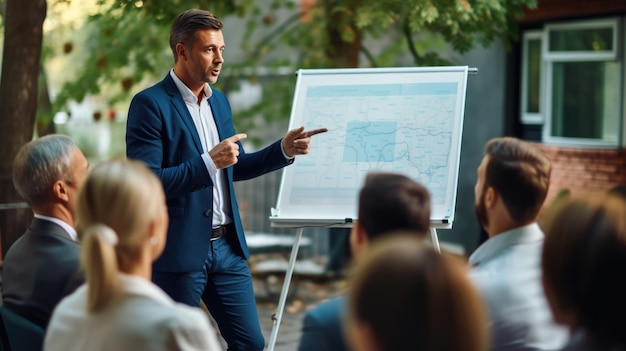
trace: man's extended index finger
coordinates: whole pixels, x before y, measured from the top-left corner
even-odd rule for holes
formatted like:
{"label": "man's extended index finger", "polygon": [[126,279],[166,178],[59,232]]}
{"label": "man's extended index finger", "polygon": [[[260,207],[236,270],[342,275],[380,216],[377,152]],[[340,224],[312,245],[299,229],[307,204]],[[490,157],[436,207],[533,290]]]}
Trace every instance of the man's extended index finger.
{"label": "man's extended index finger", "polygon": [[328,129],[326,128],[318,128],[320,129],[315,129],[304,133],[305,137],[309,137],[313,136],[317,134],[323,133],[328,131]]}
{"label": "man's extended index finger", "polygon": [[236,142],[247,138],[247,134],[245,133],[240,133],[235,135],[234,135],[226,139],[225,140],[233,142]]}

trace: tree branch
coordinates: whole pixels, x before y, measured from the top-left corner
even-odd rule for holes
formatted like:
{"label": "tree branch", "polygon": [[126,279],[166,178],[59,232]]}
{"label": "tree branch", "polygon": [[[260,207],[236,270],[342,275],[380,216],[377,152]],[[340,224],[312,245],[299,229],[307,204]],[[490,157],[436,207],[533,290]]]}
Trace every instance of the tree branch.
{"label": "tree branch", "polygon": [[414,45],[414,42],[412,37],[412,33],[410,29],[410,28],[408,20],[404,22],[403,29],[403,33],[406,39],[407,45],[410,52],[414,59],[415,65],[419,66],[421,59],[421,58]]}
{"label": "tree branch", "polygon": [[258,58],[259,54],[261,51],[263,46],[274,40],[278,35],[284,31],[295,22],[306,14],[303,12],[297,12],[288,18],[266,35],[258,41],[256,46],[252,51],[252,57]]}
{"label": "tree branch", "polygon": [[363,53],[370,63],[372,67],[378,67],[378,65],[374,57],[370,51],[364,46],[361,46],[361,52]]}

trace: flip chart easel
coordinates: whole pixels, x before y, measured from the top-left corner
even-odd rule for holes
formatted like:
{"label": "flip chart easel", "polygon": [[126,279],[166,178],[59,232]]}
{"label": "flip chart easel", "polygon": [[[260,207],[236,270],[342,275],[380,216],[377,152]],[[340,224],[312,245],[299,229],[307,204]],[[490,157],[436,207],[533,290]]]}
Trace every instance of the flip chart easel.
{"label": "flip chart easel", "polygon": [[[275,346],[277,339],[278,333],[282,319],[291,281],[293,274],[301,240],[305,227],[305,226],[296,227],[296,232],[284,280],[280,295],[276,313],[272,318],[273,325],[268,345],[268,351],[274,351]],[[430,237],[433,247],[440,253],[440,247],[436,228],[431,227],[430,232]],[[344,225],[332,226],[335,227],[352,227],[352,222],[349,226]],[[282,227],[281,225],[277,225],[277,227]]]}
{"label": "flip chart easel", "polygon": [[454,219],[460,150],[467,80],[467,73],[477,73],[477,69],[464,66],[452,67],[429,67],[299,70],[293,102],[289,130],[305,125],[307,129],[328,128],[328,132],[316,136],[309,153],[290,166],[284,169],[276,207],[272,209],[270,219],[272,227],[296,227],[296,234],[283,284],[268,346],[269,351],[274,349],[303,232],[305,227],[351,227],[356,219],[356,207],[358,192],[368,171],[384,171],[402,173],[425,185],[431,193],[431,241],[437,252],[440,248],[436,228],[451,228]]}
{"label": "flip chart easel", "polygon": [[292,248],[289,261],[282,288],[276,313],[272,318],[273,324],[268,347],[268,351],[273,351],[277,340],[278,331],[280,326],[290,284],[294,269],[299,247],[303,232],[304,227],[299,227],[296,231],[295,239]]}

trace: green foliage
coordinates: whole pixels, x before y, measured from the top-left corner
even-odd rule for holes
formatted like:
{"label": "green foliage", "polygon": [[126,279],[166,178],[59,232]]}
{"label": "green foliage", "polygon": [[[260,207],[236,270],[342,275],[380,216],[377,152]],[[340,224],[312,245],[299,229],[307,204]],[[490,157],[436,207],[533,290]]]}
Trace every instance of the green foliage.
{"label": "green foliage", "polygon": [[[288,119],[295,80],[290,77],[279,79],[272,73],[267,77],[259,71],[261,67],[272,72],[281,68],[293,73],[297,68],[313,68],[332,67],[346,55],[353,54],[355,48],[361,53],[356,62],[361,66],[390,66],[405,65],[411,61],[418,66],[452,64],[442,53],[449,47],[461,54],[478,45],[486,46],[500,38],[506,43],[516,35],[515,19],[521,16],[523,7],[536,8],[536,0],[318,0],[304,11],[297,0],[232,0],[228,1],[190,0],[99,0],[100,11],[89,18],[74,46],[83,56],[73,68],[75,72],[61,89],[54,102],[53,111],[63,109],[70,100],[81,101],[88,94],[106,94],[111,104],[128,100],[137,89],[161,78],[173,64],[167,41],[171,21],[180,12],[189,8],[209,9],[221,18],[244,18],[243,35],[240,48],[243,54],[228,62],[218,86],[226,92],[237,89],[242,79],[261,83],[263,87],[263,100],[247,109],[237,111],[238,128],[245,130],[260,126],[259,115],[269,119]],[[229,31],[229,22],[225,21],[225,31]],[[349,47],[353,50],[342,50],[342,46]]]}
{"label": "green foliage", "polygon": [[0,0],[0,29],[3,29],[4,27],[4,19],[6,8],[6,0]]}
{"label": "green foliage", "polygon": [[88,95],[103,94],[107,96],[111,105],[128,99],[130,94],[136,91],[135,85],[152,81],[164,75],[173,64],[173,59],[167,40],[172,20],[182,11],[189,8],[204,8],[219,13],[235,13],[244,15],[253,0],[231,1],[148,0],[144,1],[112,0],[99,0],[98,4],[102,7],[103,11],[90,16],[81,31],[81,36],[74,36],[77,55],[76,73],[62,87],[54,102],[54,110],[62,110],[71,99],[80,102]]}

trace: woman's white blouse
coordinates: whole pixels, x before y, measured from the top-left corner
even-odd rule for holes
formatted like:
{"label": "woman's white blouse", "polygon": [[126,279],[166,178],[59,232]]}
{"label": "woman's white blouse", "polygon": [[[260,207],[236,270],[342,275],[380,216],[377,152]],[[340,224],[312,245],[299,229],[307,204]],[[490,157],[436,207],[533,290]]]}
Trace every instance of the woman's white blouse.
{"label": "woman's white blouse", "polygon": [[54,311],[45,336],[44,351],[98,351],[102,350],[131,351],[149,350],[154,351],[171,351],[175,350],[188,351],[220,351],[221,347],[217,340],[216,332],[211,326],[205,312],[200,309],[174,302],[170,297],[152,282],[135,276],[120,274],[119,277],[121,293],[102,310],[94,314],[87,313],[87,285],[82,285],[72,294],[63,299]]}

